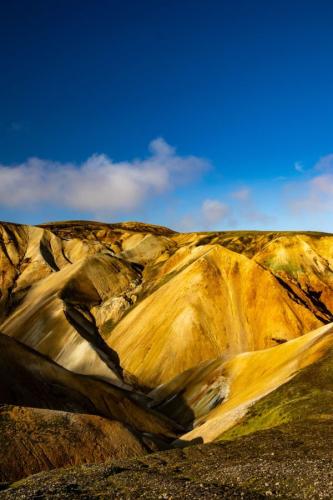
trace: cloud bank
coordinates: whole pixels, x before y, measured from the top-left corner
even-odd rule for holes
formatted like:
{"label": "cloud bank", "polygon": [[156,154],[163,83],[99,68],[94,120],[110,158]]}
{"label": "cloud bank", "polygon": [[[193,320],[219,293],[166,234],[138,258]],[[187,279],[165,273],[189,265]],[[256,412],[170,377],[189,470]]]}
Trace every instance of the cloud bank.
{"label": "cloud bank", "polygon": [[229,183],[214,185],[210,179],[202,179],[202,175],[212,168],[209,161],[197,156],[185,156],[180,154],[162,138],[158,138],[149,143],[149,150],[146,157],[124,161],[114,161],[104,154],[94,154],[81,164],[58,162],[33,157],[18,165],[0,165],[0,218],[28,222],[33,213],[38,214],[40,219],[56,219],[59,213],[61,218],[86,217],[94,219],[108,219],[141,218],[170,226],[180,230],[263,229],[312,229],[332,231],[333,203],[333,154],[324,155],[312,168],[304,168],[301,162],[294,163],[293,175],[266,180],[262,183],[246,182],[237,186]]}
{"label": "cloud bank", "polygon": [[143,204],[148,198],[160,195],[174,189],[179,185],[190,182],[210,167],[209,162],[202,158],[194,156],[181,156],[162,138],[157,138],[149,144],[150,155],[144,159],[135,159],[130,161],[114,162],[107,156],[103,154],[95,154],[79,165],[32,158],[21,164],[13,166],[0,165],[0,205],[7,208],[19,208],[39,205],[48,203],[87,212],[96,213],[108,211],[112,213],[131,210]]}

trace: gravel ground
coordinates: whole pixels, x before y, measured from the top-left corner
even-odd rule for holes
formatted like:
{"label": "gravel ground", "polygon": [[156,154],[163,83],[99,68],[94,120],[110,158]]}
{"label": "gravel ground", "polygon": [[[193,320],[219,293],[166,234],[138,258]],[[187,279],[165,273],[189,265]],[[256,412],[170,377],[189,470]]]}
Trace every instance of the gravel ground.
{"label": "gravel ground", "polygon": [[47,498],[62,499],[66,498],[81,499],[129,499],[144,498],[148,499],[229,498],[259,499],[273,497],[299,499],[333,499],[333,473],[332,469],[333,449],[333,420],[308,421],[259,432],[233,441],[207,445],[202,445],[156,453],[137,459],[107,464],[76,467],[37,474],[11,485],[1,485],[0,499],[42,499]]}

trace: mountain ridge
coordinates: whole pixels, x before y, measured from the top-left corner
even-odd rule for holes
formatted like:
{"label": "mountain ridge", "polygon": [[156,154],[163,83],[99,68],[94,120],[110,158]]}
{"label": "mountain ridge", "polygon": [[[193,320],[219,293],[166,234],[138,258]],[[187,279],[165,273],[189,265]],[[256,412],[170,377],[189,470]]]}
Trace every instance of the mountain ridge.
{"label": "mountain ridge", "polygon": [[[32,226],[0,222],[0,333],[3,374],[0,389],[3,433],[14,437],[27,435],[26,468],[14,470],[13,461],[6,462],[1,473],[4,481],[62,465],[53,449],[55,438],[52,429],[62,425],[61,442],[64,450],[64,466],[87,463],[95,436],[108,436],[106,445],[93,457],[96,462],[103,462],[108,455],[125,458],[165,448],[236,439],[240,436],[293,423],[306,407],[308,422],[321,416],[309,402],[311,398],[321,401],[324,419],[333,412],[332,403],[322,375],[327,372],[327,385],[331,379],[331,352],[333,341],[333,235],[314,232],[233,231],[180,233],[164,227],[135,222],[107,224],[94,221],[63,221]],[[87,434],[85,451],[71,450],[64,428],[78,438],[80,426]],[[33,442],[41,442],[43,426],[48,429],[45,439],[50,449],[50,460],[37,460]],[[49,382],[68,402],[68,406],[52,405],[52,390],[30,392],[36,387],[48,387]],[[305,384],[299,380],[317,371],[321,384],[311,377]],[[34,366],[39,366],[37,380]]]}

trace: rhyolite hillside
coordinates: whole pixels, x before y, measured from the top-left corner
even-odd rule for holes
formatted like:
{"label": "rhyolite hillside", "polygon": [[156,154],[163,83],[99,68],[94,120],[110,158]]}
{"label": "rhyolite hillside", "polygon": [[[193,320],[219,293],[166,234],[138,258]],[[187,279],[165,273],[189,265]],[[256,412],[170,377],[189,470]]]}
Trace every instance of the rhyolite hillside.
{"label": "rhyolite hillside", "polygon": [[[274,491],[264,467],[256,480],[246,482],[243,468],[232,480],[227,469],[238,446],[242,450],[237,467],[245,468],[246,460],[253,461],[253,449],[268,456],[263,446],[277,447],[275,440],[284,440],[287,460],[295,439],[305,440],[310,453],[330,459],[323,435],[331,435],[333,411],[333,235],[320,233],[258,232],[178,233],[167,228],[139,223],[106,224],[96,222],[70,221],[33,226],[0,223],[0,477],[4,496],[31,494],[36,485],[46,484],[44,495],[64,495],[66,484],[73,477],[88,495],[100,495],[103,490],[99,469],[76,469],[32,477],[19,485],[10,483],[37,472],[85,464],[99,464],[142,456],[161,449],[156,462],[166,460],[166,468],[173,477],[158,487],[147,480],[145,493],[174,495],[178,479],[177,464],[193,456],[187,497],[223,495],[276,495],[282,482],[277,479]],[[120,495],[140,496],[140,484],[157,474],[152,454],[142,468],[137,461],[127,462],[119,477],[110,472],[109,498],[118,487]],[[205,461],[198,458],[207,455],[223,466],[223,476],[206,477]],[[312,494],[296,482],[288,490],[281,486],[281,495]],[[281,446],[278,460],[271,466],[276,476],[283,463],[283,450]],[[128,491],[120,480],[132,476],[138,479]],[[311,436],[311,429],[319,436],[317,442]],[[201,473],[208,486],[200,486]],[[180,489],[179,497],[186,497],[187,491]],[[63,484],[53,487],[60,476]],[[300,445],[299,462],[305,448]],[[180,479],[181,489],[187,481]]]}

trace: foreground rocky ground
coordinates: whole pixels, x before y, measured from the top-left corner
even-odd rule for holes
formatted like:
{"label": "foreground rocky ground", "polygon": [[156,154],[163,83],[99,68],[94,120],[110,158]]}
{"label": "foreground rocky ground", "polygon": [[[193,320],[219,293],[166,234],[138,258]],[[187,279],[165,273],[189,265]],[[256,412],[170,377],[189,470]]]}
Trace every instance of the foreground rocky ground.
{"label": "foreground rocky ground", "polygon": [[3,484],[0,499],[78,498],[83,499],[143,498],[156,499],[211,498],[242,498],[249,499],[270,498],[329,499],[333,497],[333,472],[332,468],[333,450],[333,421],[329,419],[321,421],[309,421],[302,423],[287,424],[276,428],[258,432],[238,439],[232,442],[226,441],[219,444],[198,445],[161,452],[130,460],[113,462],[108,464],[75,467],[40,473],[10,485]]}

